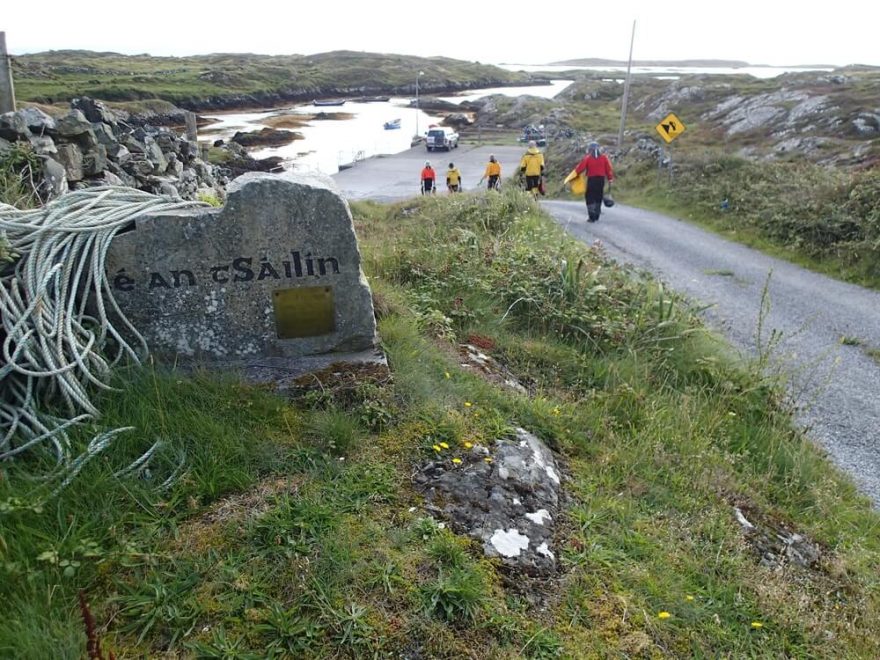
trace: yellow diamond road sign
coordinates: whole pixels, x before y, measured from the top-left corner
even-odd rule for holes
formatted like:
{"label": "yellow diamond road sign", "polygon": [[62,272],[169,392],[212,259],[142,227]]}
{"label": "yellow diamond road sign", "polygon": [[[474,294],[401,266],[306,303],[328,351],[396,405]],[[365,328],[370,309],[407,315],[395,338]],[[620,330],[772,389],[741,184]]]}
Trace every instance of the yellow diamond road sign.
{"label": "yellow diamond road sign", "polygon": [[686,130],[685,126],[674,113],[670,113],[667,117],[662,120],[655,128],[660,135],[667,143],[671,143],[674,139]]}

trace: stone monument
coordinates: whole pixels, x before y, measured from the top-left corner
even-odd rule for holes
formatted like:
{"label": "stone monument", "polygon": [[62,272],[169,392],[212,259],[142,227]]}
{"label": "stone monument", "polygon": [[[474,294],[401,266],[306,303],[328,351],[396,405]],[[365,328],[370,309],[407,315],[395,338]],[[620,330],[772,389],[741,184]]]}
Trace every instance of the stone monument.
{"label": "stone monument", "polygon": [[230,183],[225,206],[137,218],[132,228],[115,236],[107,256],[107,269],[113,294],[122,312],[145,337],[152,353],[161,358],[178,358],[208,364],[270,365],[317,354],[366,351],[374,347],[376,330],[370,289],[361,269],[361,260],[350,211],[331,179],[318,175],[248,173]]}

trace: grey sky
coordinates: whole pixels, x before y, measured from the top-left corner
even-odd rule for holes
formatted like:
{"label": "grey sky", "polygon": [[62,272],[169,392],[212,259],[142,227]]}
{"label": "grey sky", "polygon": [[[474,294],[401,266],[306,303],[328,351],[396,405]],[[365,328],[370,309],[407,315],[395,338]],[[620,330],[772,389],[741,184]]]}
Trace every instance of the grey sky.
{"label": "grey sky", "polygon": [[686,0],[554,3],[422,3],[400,0],[373,2],[295,0],[282,3],[213,1],[161,0],[128,6],[135,11],[116,10],[112,4],[91,8],[65,0],[44,0],[35,7],[22,1],[5,0],[0,25],[7,34],[7,44],[13,55],[52,49],[82,49],[178,56],[214,52],[250,52],[272,54],[311,53],[342,49],[431,56],[436,55],[486,62],[546,63],[554,60],[584,57],[626,59],[632,20],[638,20],[634,57],[641,59],[719,58],[743,60],[758,64],[880,64],[876,33],[880,15],[880,2],[841,0],[831,4],[798,3],[748,0],[726,3]]}

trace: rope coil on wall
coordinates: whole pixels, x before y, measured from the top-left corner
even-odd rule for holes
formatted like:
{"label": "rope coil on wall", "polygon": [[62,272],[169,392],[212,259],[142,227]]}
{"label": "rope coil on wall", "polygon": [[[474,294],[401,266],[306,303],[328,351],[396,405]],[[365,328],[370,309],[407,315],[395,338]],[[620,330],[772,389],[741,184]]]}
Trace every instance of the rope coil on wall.
{"label": "rope coil on wall", "polygon": [[[55,484],[52,496],[68,485],[87,461],[108,447],[116,435],[128,429],[109,430],[96,436],[81,455],[74,458],[67,430],[100,416],[89,395],[94,388],[110,389],[108,382],[112,368],[124,360],[140,365],[149,352],[146,342],[116,305],[105,270],[106,256],[115,235],[140,217],[200,207],[203,203],[180,201],[124,187],[104,187],[77,191],[63,196],[36,210],[22,210],[0,203],[0,227],[17,259],[10,265],[0,264],[0,352],[0,463],[29,452],[48,452],[55,465],[48,477]],[[131,473],[144,465],[157,447],[153,445],[146,455],[116,475]],[[47,414],[61,407],[64,412]]]}

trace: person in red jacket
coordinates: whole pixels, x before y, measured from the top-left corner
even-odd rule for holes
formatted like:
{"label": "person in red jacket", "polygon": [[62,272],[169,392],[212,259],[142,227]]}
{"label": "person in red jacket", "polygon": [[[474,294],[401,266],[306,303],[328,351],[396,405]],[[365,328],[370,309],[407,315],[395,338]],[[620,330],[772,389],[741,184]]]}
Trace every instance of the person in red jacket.
{"label": "person in red jacket", "polygon": [[609,159],[601,150],[598,142],[591,142],[588,146],[587,154],[574,169],[577,174],[585,174],[587,181],[585,200],[588,212],[588,221],[593,222],[598,220],[601,213],[604,195],[605,181],[611,182],[614,178],[613,170]]}
{"label": "person in red jacket", "polygon": [[421,172],[421,191],[423,195],[430,194],[436,194],[436,188],[435,184],[436,176],[435,170],[431,166],[430,161],[426,161],[424,167]]}

